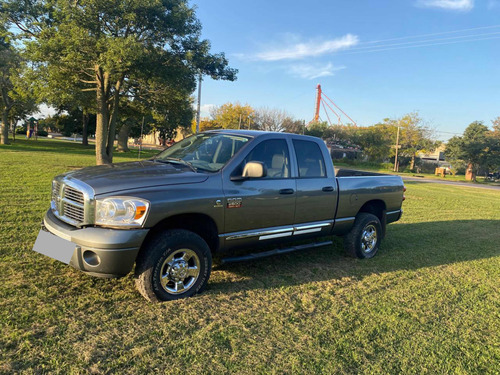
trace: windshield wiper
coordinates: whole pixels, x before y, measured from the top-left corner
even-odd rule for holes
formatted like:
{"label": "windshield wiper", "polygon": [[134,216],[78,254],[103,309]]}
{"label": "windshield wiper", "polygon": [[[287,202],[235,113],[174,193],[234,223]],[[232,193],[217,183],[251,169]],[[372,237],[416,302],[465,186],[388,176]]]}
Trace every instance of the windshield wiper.
{"label": "windshield wiper", "polygon": [[192,165],[191,163],[179,158],[167,157],[168,158],[162,159],[155,158],[152,160],[166,163],[171,163],[175,164],[175,163],[184,165],[190,168],[193,172],[197,172],[197,168]]}

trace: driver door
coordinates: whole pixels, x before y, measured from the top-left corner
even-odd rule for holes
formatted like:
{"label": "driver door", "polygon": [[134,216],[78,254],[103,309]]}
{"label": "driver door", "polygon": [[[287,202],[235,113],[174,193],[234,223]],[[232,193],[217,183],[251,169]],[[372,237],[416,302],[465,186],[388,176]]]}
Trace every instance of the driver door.
{"label": "driver door", "polygon": [[264,242],[269,239],[291,236],[293,231],[296,195],[296,181],[291,175],[291,162],[288,141],[284,138],[264,140],[251,149],[240,165],[233,171],[231,175],[241,175],[244,165],[250,161],[262,162],[267,170],[267,176],[260,178],[251,178],[240,181],[233,181],[229,178],[224,178],[223,185],[225,200],[225,241],[227,247],[239,246],[249,242],[258,241]]}

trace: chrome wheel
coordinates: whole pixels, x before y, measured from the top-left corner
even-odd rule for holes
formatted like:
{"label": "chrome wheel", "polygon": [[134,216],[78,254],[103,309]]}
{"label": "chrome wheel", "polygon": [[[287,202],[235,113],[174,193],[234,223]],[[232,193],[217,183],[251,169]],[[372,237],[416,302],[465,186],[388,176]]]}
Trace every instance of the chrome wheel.
{"label": "chrome wheel", "polygon": [[371,224],[368,224],[363,230],[361,238],[361,248],[364,253],[369,253],[374,250],[375,247],[377,243],[377,231],[375,226]]}
{"label": "chrome wheel", "polygon": [[187,249],[179,249],[170,254],[164,262],[163,262],[160,273],[160,284],[167,293],[177,295],[188,291],[196,282],[200,274],[200,261],[198,255],[193,250]]}

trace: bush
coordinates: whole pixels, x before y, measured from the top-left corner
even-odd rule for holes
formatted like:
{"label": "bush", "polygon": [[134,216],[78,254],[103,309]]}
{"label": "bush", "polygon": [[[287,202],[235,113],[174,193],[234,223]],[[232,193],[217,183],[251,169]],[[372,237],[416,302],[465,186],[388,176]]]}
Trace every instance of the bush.
{"label": "bush", "polygon": [[48,132],[44,130],[38,130],[37,133],[38,136],[42,136],[44,137],[48,136]]}
{"label": "bush", "polygon": [[17,128],[16,130],[16,134],[22,135],[26,135],[27,129],[25,128]]}

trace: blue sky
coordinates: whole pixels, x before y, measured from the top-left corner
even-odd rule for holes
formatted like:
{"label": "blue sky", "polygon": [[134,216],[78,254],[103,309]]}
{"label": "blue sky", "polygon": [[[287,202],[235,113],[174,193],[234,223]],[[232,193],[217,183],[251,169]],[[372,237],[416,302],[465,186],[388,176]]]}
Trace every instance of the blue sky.
{"label": "blue sky", "polygon": [[372,125],[387,117],[397,117],[416,110],[432,126],[437,129],[439,138],[446,139],[454,133],[462,133],[469,123],[476,120],[483,121],[489,126],[494,117],[500,116],[500,0],[401,0],[309,1],[255,0],[251,1],[225,0],[200,0],[191,3],[197,6],[197,15],[203,26],[203,37],[211,40],[213,52],[225,52],[231,66],[239,69],[238,80],[234,82],[214,81],[208,78],[204,80],[202,95],[202,115],[207,115],[209,106],[238,101],[257,107],[265,106],[285,110],[298,119],[312,120],[316,85],[320,82],[324,92],[360,125]]}

